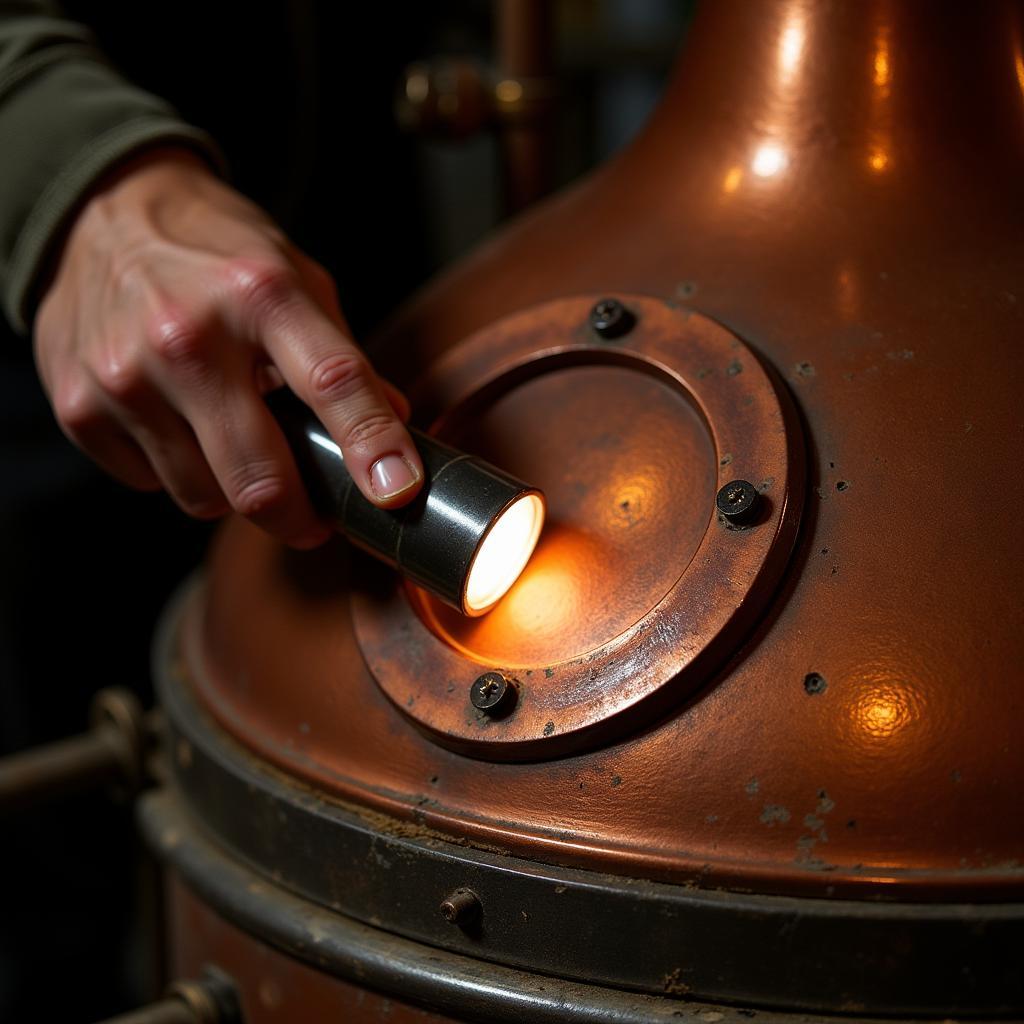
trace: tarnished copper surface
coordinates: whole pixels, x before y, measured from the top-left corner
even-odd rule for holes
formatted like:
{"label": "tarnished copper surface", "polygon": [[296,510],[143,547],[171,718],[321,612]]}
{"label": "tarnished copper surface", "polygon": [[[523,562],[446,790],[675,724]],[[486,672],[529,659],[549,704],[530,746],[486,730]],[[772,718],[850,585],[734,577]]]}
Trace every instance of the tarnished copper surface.
{"label": "tarnished copper surface", "polygon": [[1020,737],[1024,606],[1014,591],[1023,563],[1013,512],[1021,505],[1022,371],[1019,351],[1024,325],[1024,46],[1019,5],[715,1],[701,9],[663,103],[633,145],[588,180],[534,210],[434,284],[403,312],[378,350],[384,371],[408,386],[453,345],[504,316],[568,295],[637,291],[677,301],[724,324],[784,377],[802,416],[809,449],[810,494],[788,575],[754,631],[702,690],[665,713],[661,722],[594,752],[536,764],[488,764],[453,753],[426,738],[383,697],[364,664],[350,622],[348,563],[341,543],[304,556],[287,554],[241,522],[228,525],[211,556],[207,587],[186,615],[182,654],[199,693],[220,721],[254,751],[325,790],[460,837],[544,859],[655,877],[796,893],[848,892],[883,898],[1019,899],[1022,883],[1019,795],[1024,766]]}
{"label": "tarnished copper surface", "polygon": [[316,970],[260,942],[210,911],[188,888],[172,875],[168,889],[171,976],[184,977],[201,976],[204,969],[213,963],[235,983],[245,1024],[293,1024],[335,1021],[353,1024],[441,1024],[452,1019],[408,1004],[391,996],[380,995]]}
{"label": "tarnished copper surface", "polygon": [[[636,725],[636,712],[662,710],[701,683],[730,652],[770,597],[792,548],[803,500],[804,454],[799,425],[784,415],[777,392],[753,354],[735,336],[697,314],[676,310],[661,300],[620,295],[636,325],[622,337],[603,343],[589,327],[588,314],[600,296],[559,301],[502,321],[453,349],[427,372],[413,395],[422,416],[440,415],[439,431],[453,443],[473,450],[544,489],[549,519],[539,552],[498,608],[482,619],[469,620],[422,592],[392,584],[384,598],[360,588],[353,593],[357,637],[368,666],[397,707],[453,748],[497,760],[554,756]],[[483,666],[515,678],[520,697],[512,713],[496,720],[469,704],[468,688]],[[755,480],[760,493],[758,518],[746,529],[726,529],[715,512],[715,493],[736,478]]]}

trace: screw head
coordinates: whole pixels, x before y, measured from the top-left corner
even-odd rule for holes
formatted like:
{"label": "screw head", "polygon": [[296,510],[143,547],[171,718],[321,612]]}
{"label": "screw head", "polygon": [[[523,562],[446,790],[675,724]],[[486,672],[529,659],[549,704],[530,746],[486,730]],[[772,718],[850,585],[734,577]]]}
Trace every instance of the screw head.
{"label": "screw head", "polygon": [[467,888],[459,887],[443,900],[440,906],[441,915],[450,923],[461,925],[469,924],[478,917],[482,909],[479,899],[473,891]]}
{"label": "screw head", "polygon": [[491,671],[479,676],[473,683],[470,689],[470,701],[474,707],[492,717],[508,713],[515,704],[517,696],[515,685],[499,672]]}
{"label": "screw head", "polygon": [[756,518],[760,497],[759,492],[750,482],[743,480],[733,480],[720,489],[716,497],[716,508],[728,526],[744,526],[750,524]]}
{"label": "screw head", "polygon": [[592,309],[589,316],[589,322],[592,329],[603,339],[609,340],[623,336],[631,330],[635,324],[635,317],[619,300],[612,298],[606,298],[598,302]]}

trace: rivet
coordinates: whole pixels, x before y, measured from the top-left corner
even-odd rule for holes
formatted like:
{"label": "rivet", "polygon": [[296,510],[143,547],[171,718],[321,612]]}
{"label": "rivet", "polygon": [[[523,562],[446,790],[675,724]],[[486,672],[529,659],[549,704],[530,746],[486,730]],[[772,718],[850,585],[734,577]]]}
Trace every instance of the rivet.
{"label": "rivet", "polygon": [[470,923],[480,914],[482,909],[479,899],[473,891],[467,888],[461,887],[452,892],[440,905],[441,914],[448,922],[459,925],[464,925]]}
{"label": "rivet", "polygon": [[749,524],[756,518],[760,496],[756,488],[746,480],[735,480],[728,483],[720,489],[716,497],[716,508],[728,526],[744,526]]}

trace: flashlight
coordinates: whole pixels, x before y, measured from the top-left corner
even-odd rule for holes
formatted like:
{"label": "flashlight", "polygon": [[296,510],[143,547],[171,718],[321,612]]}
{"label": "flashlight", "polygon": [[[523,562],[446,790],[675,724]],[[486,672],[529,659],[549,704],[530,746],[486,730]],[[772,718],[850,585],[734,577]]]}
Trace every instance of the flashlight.
{"label": "flashlight", "polygon": [[419,495],[408,505],[394,510],[379,509],[360,493],[346,467],[342,452],[312,411],[286,388],[266,396],[267,404],[286,436],[316,509],[351,541],[467,616],[478,617],[491,609],[516,581],[533,553],[543,525],[545,508],[543,493],[480,459],[459,451],[415,429],[409,429],[424,464],[425,480]]}

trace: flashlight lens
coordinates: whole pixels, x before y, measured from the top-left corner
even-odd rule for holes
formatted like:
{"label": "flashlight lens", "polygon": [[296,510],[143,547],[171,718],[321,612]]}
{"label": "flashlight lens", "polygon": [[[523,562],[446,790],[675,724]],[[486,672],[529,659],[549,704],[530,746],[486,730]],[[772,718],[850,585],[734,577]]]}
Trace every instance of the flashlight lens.
{"label": "flashlight lens", "polygon": [[465,597],[466,610],[471,615],[478,615],[490,609],[510,588],[524,569],[532,554],[540,534],[544,518],[544,503],[537,494],[529,494],[522,497],[504,511],[488,532],[474,558],[468,576]]}

